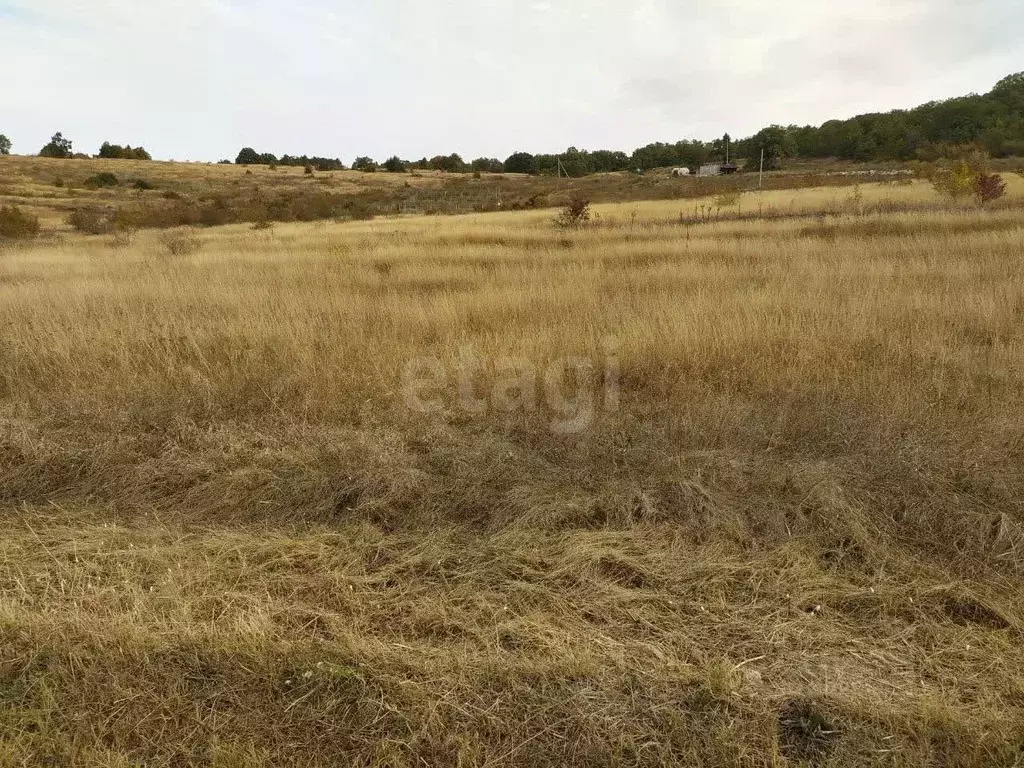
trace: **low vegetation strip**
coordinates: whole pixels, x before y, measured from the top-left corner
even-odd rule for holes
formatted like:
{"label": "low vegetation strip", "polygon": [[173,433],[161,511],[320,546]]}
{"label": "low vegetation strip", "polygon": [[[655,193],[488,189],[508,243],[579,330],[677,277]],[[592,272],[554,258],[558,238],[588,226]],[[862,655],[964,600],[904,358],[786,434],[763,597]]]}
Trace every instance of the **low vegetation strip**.
{"label": "low vegetation strip", "polygon": [[[710,178],[673,178],[667,168],[641,176],[628,173],[607,173],[572,179],[497,173],[466,175],[429,171],[400,174],[368,174],[352,171],[304,172],[303,168],[287,167],[181,164],[124,160],[69,160],[0,156],[0,206],[15,206],[41,221],[43,235],[72,230],[89,235],[107,235],[144,228],[209,227],[235,223],[265,224],[310,221],[348,221],[384,217],[540,210],[586,200],[594,204],[639,201],[674,201],[687,217],[704,220],[730,214],[762,218],[789,215],[784,206],[760,210],[755,199],[759,181],[755,174]],[[835,175],[831,163],[798,170],[765,174],[762,193],[780,195],[805,189],[846,190],[847,207],[835,212],[847,212],[866,177]],[[892,201],[907,197],[915,176],[940,182],[948,176],[943,166],[918,163],[912,174],[888,178]],[[975,170],[969,169],[951,189],[970,204]],[[1007,172],[1014,166],[1010,160],[995,162]],[[911,192],[909,207],[921,205]]]}

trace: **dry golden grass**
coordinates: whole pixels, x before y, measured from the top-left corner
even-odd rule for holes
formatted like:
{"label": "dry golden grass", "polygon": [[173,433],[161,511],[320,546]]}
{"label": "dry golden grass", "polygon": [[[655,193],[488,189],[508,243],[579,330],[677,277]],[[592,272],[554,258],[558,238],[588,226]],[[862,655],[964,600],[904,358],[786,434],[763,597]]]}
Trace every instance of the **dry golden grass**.
{"label": "dry golden grass", "polygon": [[[1014,178],[1009,200],[989,210],[944,207],[925,185],[773,192],[740,206],[786,216],[691,224],[693,201],[598,206],[591,227],[561,231],[546,212],[203,230],[192,253],[172,257],[159,233],[141,232],[131,244],[85,237],[0,251],[0,504],[6,524],[0,574],[0,765],[418,766],[713,765],[1017,766],[1024,743],[1024,601],[1020,587],[1024,555],[1024,184]],[[619,401],[578,434],[552,433],[552,410],[466,412],[450,379],[440,414],[412,413],[403,398],[402,373],[409,360],[432,355],[453,371],[461,348],[471,345],[487,363],[475,384],[485,392],[502,357],[526,358],[541,370],[566,354],[602,363],[609,338],[617,349]]]}

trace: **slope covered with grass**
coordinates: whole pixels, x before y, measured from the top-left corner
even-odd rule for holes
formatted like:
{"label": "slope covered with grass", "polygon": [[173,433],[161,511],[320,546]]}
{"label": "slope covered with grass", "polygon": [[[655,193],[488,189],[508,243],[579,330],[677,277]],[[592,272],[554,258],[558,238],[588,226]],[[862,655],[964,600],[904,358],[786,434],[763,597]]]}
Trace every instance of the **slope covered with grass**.
{"label": "slope covered with grass", "polygon": [[[924,185],[771,193],[739,203],[747,214],[699,224],[672,202],[599,207],[590,227],[558,230],[547,212],[209,230],[175,257],[157,233],[140,233],[132,243],[72,236],[61,243],[0,250],[0,641],[0,763],[14,765],[470,765],[1016,765],[1024,742],[1022,373],[1024,361],[1024,211],[1017,179],[1006,201],[989,209],[944,207]],[[502,409],[501,387],[517,362],[532,365],[534,405]],[[408,370],[423,363],[438,375],[422,387],[441,406],[428,414],[410,408]],[[545,388],[545,375],[565,357],[592,365],[562,380],[561,400]],[[573,430],[551,430],[567,409],[590,415]],[[473,403],[465,405],[459,371],[470,367]]]}

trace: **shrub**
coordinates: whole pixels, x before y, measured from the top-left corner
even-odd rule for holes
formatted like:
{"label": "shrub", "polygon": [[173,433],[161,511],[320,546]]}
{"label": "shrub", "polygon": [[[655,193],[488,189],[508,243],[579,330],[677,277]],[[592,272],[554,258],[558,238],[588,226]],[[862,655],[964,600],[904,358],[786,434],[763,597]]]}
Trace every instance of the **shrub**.
{"label": "shrub", "polygon": [[906,168],[912,172],[913,177],[921,179],[930,180],[934,178],[937,170],[934,163],[918,160],[911,160],[906,163]]}
{"label": "shrub", "polygon": [[586,224],[591,219],[590,204],[588,200],[581,198],[573,198],[558,215],[555,220],[556,225],[563,228],[578,228]]}
{"label": "shrub", "polygon": [[365,220],[371,220],[375,217],[375,213],[370,205],[362,201],[356,200],[350,200],[345,203],[343,207],[343,213],[347,218],[360,221]]}
{"label": "shrub", "polygon": [[138,229],[126,220],[116,224],[113,238],[110,244],[114,247],[121,248],[129,247],[133,243]]}
{"label": "shrub", "polygon": [[933,186],[937,192],[955,200],[975,194],[978,175],[965,160],[958,160],[951,169],[937,172],[932,179]]}
{"label": "shrub", "polygon": [[107,172],[102,172],[88,178],[84,183],[85,187],[91,189],[107,188],[117,186],[118,180],[114,174]]}
{"label": "shrub", "polygon": [[975,183],[975,193],[981,203],[984,204],[994,201],[1004,196],[1006,191],[1006,183],[998,173],[981,173],[977,175]]}
{"label": "shrub", "polygon": [[147,191],[152,190],[155,188],[153,184],[143,179],[136,179],[131,182],[133,188],[137,190],[143,191]]}
{"label": "shrub", "polygon": [[104,142],[99,151],[98,157],[105,159],[121,159],[148,160],[152,159],[149,153],[142,147],[133,148],[129,145],[123,146]]}
{"label": "shrub", "polygon": [[721,193],[715,197],[715,203],[718,208],[727,208],[736,206],[740,203],[741,197],[741,191],[729,190]]}
{"label": "shrub", "polygon": [[25,213],[15,206],[2,206],[0,210],[0,240],[5,239],[15,240],[20,239],[31,239],[38,235],[40,228],[39,221],[37,217]]}
{"label": "shrub", "polygon": [[161,243],[172,256],[186,256],[191,255],[199,251],[204,244],[203,240],[190,231],[177,230],[164,233],[160,238]]}
{"label": "shrub", "polygon": [[307,175],[312,176],[314,173],[314,169],[312,165],[308,164],[304,166],[304,174]]}
{"label": "shrub", "polygon": [[112,215],[108,212],[98,208],[82,208],[71,211],[66,222],[76,230],[85,234],[95,235],[108,234],[114,231],[114,223]]}

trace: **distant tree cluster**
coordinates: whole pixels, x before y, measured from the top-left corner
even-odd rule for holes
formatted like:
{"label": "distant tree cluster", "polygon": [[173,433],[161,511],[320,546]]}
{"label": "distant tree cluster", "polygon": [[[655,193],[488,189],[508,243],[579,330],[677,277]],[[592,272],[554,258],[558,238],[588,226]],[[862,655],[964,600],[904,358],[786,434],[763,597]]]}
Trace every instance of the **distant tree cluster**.
{"label": "distant tree cluster", "polygon": [[11,141],[5,134],[0,134],[0,155],[9,155],[12,147],[13,146]]}
{"label": "distant tree cluster", "polygon": [[380,168],[389,172],[429,170],[451,173],[512,173],[536,175],[565,175],[577,177],[598,173],[681,165],[694,167],[724,155],[724,139],[711,142],[683,141],[672,144],[655,143],[638,149],[631,155],[618,151],[605,150],[589,151],[571,147],[561,154],[533,154],[521,151],[515,152],[505,160],[481,157],[466,163],[459,154],[443,155],[412,161],[393,156],[379,166],[369,157],[358,158],[352,165],[355,170],[376,170]]}
{"label": "distant tree cluster", "polygon": [[104,142],[100,148],[99,153],[97,157],[104,159],[117,159],[150,160],[152,159],[149,153],[141,146],[133,148],[129,145],[121,146],[108,142]]}
{"label": "distant tree cluster", "polygon": [[352,164],[352,169],[357,171],[368,172],[376,172],[378,168],[377,163],[372,158],[365,156],[360,156],[355,159]]}
{"label": "distant tree cluster", "polygon": [[502,163],[502,170],[507,173],[551,175],[585,176],[591,174],[675,166],[696,167],[713,159],[724,158],[724,139],[711,142],[693,141],[681,141],[674,143],[653,143],[637,149],[631,155],[621,151],[605,150],[581,150],[573,145],[560,154],[532,154],[521,151],[513,153]]}
{"label": "distant tree cluster", "polygon": [[71,140],[65,138],[61,132],[57,132],[51,138],[50,142],[45,145],[39,152],[39,157],[60,158],[71,158],[73,155],[73,146]]}
{"label": "distant tree cluster", "polygon": [[271,153],[259,153],[249,146],[240,151],[235,161],[237,165],[277,165],[305,167],[309,167],[319,171],[325,171],[343,170],[345,167],[339,158],[329,158],[303,155],[299,156],[284,155],[279,158]]}
{"label": "distant tree cluster", "polygon": [[412,161],[393,156],[378,165],[371,157],[359,157],[353,163],[353,170],[374,171],[379,169],[392,173],[429,170],[451,173],[460,173],[479,172],[500,173],[505,171],[503,162],[496,158],[478,158],[467,163],[459,154],[454,153],[450,155],[438,155],[431,158],[424,158]]}

